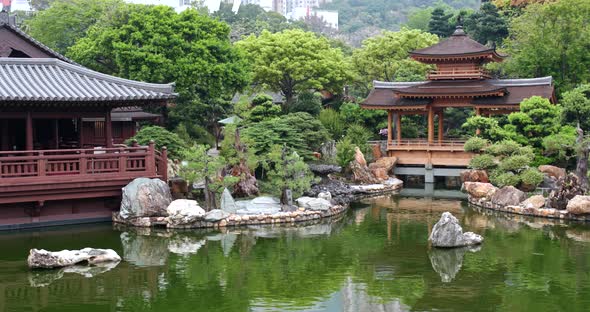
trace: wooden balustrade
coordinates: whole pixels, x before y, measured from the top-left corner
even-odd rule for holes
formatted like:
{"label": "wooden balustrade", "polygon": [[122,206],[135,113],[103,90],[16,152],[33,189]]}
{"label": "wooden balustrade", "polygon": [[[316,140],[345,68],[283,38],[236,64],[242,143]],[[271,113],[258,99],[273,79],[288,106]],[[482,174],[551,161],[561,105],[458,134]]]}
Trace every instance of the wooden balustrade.
{"label": "wooden balustrade", "polygon": [[80,149],[29,151],[14,151],[0,152],[0,183],[9,183],[8,179],[22,178],[41,179],[45,177],[68,176],[91,176],[103,174],[113,174],[154,177],[158,176],[166,178],[167,157],[165,148],[161,153],[156,150],[151,142],[148,146],[139,146],[120,148]]}
{"label": "wooden balustrade", "polygon": [[395,140],[388,142],[387,147],[388,150],[405,150],[409,151],[414,150],[426,150],[433,149],[440,150],[459,151],[463,151],[465,140],[455,139],[448,139],[429,143],[428,140],[422,139],[403,139],[399,141],[399,142]]}
{"label": "wooden balustrade", "polygon": [[488,79],[492,76],[486,71],[482,69],[450,69],[448,70],[433,70],[428,73],[428,80],[454,79]]}

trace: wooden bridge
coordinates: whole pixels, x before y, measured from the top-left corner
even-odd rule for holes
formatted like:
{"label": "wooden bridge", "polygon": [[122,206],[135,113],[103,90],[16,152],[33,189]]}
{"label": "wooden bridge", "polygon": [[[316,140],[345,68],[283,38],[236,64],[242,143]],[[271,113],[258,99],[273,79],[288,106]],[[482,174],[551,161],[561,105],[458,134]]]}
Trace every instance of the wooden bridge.
{"label": "wooden bridge", "polygon": [[161,152],[156,150],[153,142],[146,146],[121,147],[117,148],[48,150],[16,151],[10,151],[0,152],[0,204],[35,202],[42,206],[45,201],[86,198],[117,197],[121,195],[121,188],[135,178],[139,177],[160,178],[166,180],[167,164],[167,153],[165,147]]}

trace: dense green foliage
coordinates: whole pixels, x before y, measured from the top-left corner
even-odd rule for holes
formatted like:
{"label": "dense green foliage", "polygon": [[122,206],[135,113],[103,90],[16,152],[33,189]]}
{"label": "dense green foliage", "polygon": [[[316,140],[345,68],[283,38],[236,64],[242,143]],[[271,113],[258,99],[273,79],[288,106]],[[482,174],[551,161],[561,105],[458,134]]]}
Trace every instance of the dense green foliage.
{"label": "dense green foliage", "polygon": [[179,158],[187,147],[187,143],[180,138],[177,134],[169,131],[164,128],[157,126],[147,126],[141,129],[135,136],[127,140],[126,144],[130,146],[134,140],[141,145],[147,145],[150,141],[154,141],[156,148],[160,150],[163,147],[167,147],[169,158]]}
{"label": "dense green foliage", "polygon": [[247,120],[253,122],[258,122],[263,120],[275,118],[281,115],[282,111],[280,105],[274,104],[272,97],[264,94],[262,95],[257,95],[252,101],[248,115]]}
{"label": "dense green foliage", "polygon": [[345,125],[340,113],[333,109],[324,109],[319,114],[318,118],[324,127],[329,132],[333,139],[337,140],[341,138],[344,134],[345,130]]}
{"label": "dense green foliage", "polygon": [[443,8],[438,7],[433,10],[431,14],[431,19],[428,25],[428,32],[436,35],[441,38],[449,37],[453,32],[455,28],[450,24],[450,20],[453,14],[446,14]]}
{"label": "dense green foliage", "polygon": [[353,51],[352,60],[351,60],[356,80],[360,87],[364,92],[368,92],[372,86],[373,80],[390,81],[419,81],[424,79],[429,66],[413,60],[409,58],[409,52],[435,44],[438,40],[436,36],[416,29],[404,29],[397,32],[384,31],[381,35],[369,38],[363,41],[362,47]]}
{"label": "dense green foliage", "polygon": [[473,152],[477,153],[483,151],[483,150],[489,143],[489,141],[485,139],[475,136],[467,140],[464,145],[464,150],[468,152]]}
{"label": "dense green foliage", "polygon": [[286,98],[284,110],[288,110],[290,104],[292,104],[297,94],[302,91],[317,90],[325,90],[336,93],[341,91],[345,83],[349,78],[348,66],[340,49],[331,48],[329,41],[325,38],[317,36],[313,33],[300,30],[287,30],[274,34],[265,30],[258,36],[252,35],[235,44],[245,50],[252,67],[253,83],[257,85],[282,94]]}
{"label": "dense green foliage", "polygon": [[506,64],[505,69],[510,75],[524,77],[554,76],[558,92],[566,91],[579,84],[590,80],[590,60],[587,49],[590,44],[590,1],[584,0],[563,0],[542,4],[535,4],[527,6],[523,14],[513,19],[510,24],[510,38],[506,41],[508,54],[512,55]]}
{"label": "dense green foliage", "polygon": [[314,116],[318,115],[322,109],[322,98],[320,92],[301,92],[297,97],[294,103],[290,108],[290,112],[294,113],[295,112],[305,112],[310,114]]}
{"label": "dense green foliage", "polygon": [[580,126],[580,128],[586,132],[590,132],[590,84],[584,84],[570,91],[564,93],[560,103],[563,108],[563,118],[565,122],[573,126]]}
{"label": "dense green foliage", "polygon": [[350,138],[346,137],[337,143],[336,147],[337,149],[336,160],[338,164],[343,168],[348,167],[351,161],[354,160],[355,152],[355,146],[352,142]]}
{"label": "dense green foliage", "polygon": [[26,26],[34,38],[60,53],[65,54],[72,45],[79,39],[87,35],[87,31],[100,20],[106,22],[124,8],[124,2],[121,0],[104,0],[100,1],[92,0],[57,0],[48,8],[39,12],[30,19],[26,21]]}
{"label": "dense green foliage", "polygon": [[247,64],[239,51],[231,45],[228,38],[229,27],[225,24],[193,10],[187,10],[178,14],[171,7],[158,6],[128,5],[126,10],[114,16],[107,22],[95,25],[88,32],[87,36],[79,40],[69,50],[68,55],[81,64],[105,73],[136,80],[161,83],[176,82],[176,89],[180,94],[176,107],[170,115],[177,121],[200,121],[206,124],[211,132],[218,132],[216,121],[225,115],[230,106],[227,100],[247,84]]}
{"label": "dense green foliage", "polygon": [[504,38],[508,37],[508,26],[505,18],[500,15],[496,6],[491,3],[487,2],[482,4],[480,10],[467,17],[464,24],[467,31],[473,39],[483,44],[500,44]]}

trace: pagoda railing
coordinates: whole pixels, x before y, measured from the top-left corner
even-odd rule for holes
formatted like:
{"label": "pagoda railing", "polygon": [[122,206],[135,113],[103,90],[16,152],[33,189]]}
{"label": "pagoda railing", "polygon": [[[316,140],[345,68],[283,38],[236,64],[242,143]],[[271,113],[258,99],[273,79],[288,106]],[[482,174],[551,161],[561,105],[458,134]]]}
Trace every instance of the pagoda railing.
{"label": "pagoda railing", "polygon": [[465,140],[459,139],[453,139],[435,140],[429,143],[427,139],[402,139],[401,141],[393,140],[387,144],[387,150],[403,150],[407,151],[418,150],[434,150],[463,151],[465,142]]}
{"label": "pagoda railing", "polygon": [[19,181],[40,180],[50,178],[70,178],[76,176],[82,178],[86,177],[90,179],[96,176],[111,174],[122,176],[139,177],[143,176],[150,177],[160,177],[166,180],[167,162],[167,154],[164,148],[161,153],[155,149],[154,144],[150,142],[149,146],[142,146],[111,148],[83,149],[45,150],[21,151],[6,151],[0,152],[0,185]]}
{"label": "pagoda railing", "polygon": [[433,70],[428,73],[428,79],[430,80],[467,79],[490,79],[491,75],[487,71],[483,69],[451,69],[447,70]]}

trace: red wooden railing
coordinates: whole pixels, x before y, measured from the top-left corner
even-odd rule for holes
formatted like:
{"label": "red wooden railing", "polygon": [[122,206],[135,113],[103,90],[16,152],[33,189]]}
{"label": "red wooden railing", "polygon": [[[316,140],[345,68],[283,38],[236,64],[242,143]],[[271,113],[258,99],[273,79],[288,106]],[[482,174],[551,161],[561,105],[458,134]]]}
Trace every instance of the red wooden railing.
{"label": "red wooden railing", "polygon": [[45,150],[0,152],[0,182],[10,183],[10,179],[22,178],[41,179],[46,177],[75,176],[91,176],[109,174],[127,175],[137,177],[143,176],[150,177],[158,176],[163,179],[167,179],[167,152],[165,148],[160,152],[156,150],[153,142],[146,146],[121,147],[115,148],[83,149]]}
{"label": "red wooden railing", "polygon": [[421,150],[428,149],[451,150],[455,151],[462,150],[466,141],[459,139],[446,139],[440,141],[436,139],[430,143],[425,139],[402,139],[400,142],[393,140],[387,144],[388,150],[394,150],[398,149],[402,150]]}

